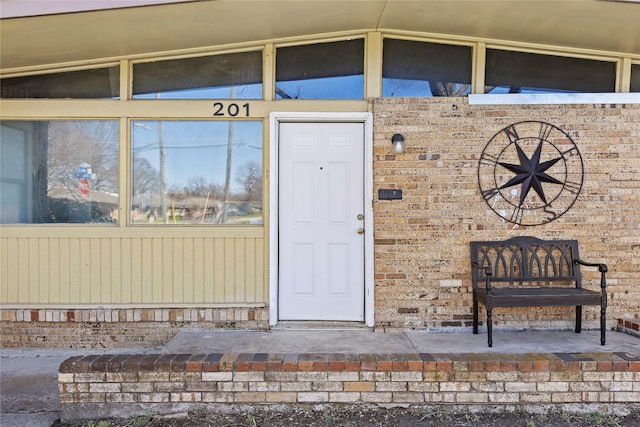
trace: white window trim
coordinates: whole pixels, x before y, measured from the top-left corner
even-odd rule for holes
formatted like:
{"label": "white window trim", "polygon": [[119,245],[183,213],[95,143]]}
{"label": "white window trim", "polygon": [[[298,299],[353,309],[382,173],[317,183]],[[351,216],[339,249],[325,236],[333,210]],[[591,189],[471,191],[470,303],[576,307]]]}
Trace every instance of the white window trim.
{"label": "white window trim", "polygon": [[503,105],[526,104],[636,104],[640,103],[640,93],[561,93],[557,94],[469,94],[469,105]]}

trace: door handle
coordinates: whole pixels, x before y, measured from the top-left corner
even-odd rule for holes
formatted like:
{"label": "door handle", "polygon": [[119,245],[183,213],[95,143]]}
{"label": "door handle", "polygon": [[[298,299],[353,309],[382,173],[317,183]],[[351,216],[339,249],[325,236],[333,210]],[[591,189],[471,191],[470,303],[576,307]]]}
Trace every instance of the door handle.
{"label": "door handle", "polygon": [[359,228],[357,231],[358,234],[364,234],[365,230],[363,228]]}
{"label": "door handle", "polygon": [[358,220],[362,220],[364,219],[364,215],[362,214],[358,214],[357,217]]}

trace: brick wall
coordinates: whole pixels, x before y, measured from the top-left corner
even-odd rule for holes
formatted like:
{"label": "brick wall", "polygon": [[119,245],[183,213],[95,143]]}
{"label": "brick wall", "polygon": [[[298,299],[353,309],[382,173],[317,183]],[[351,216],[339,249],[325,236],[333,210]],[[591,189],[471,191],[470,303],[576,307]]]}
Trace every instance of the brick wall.
{"label": "brick wall", "polygon": [[[469,326],[471,321],[470,267],[468,243],[472,240],[502,239],[518,235],[531,235],[543,238],[579,239],[582,258],[608,264],[609,327],[614,327],[618,318],[635,317],[640,311],[640,165],[640,105],[468,105],[468,98],[383,98],[374,101],[374,195],[381,188],[403,189],[403,200],[378,200],[374,201],[376,302],[375,319],[378,329],[424,329]],[[570,135],[580,150],[584,164],[584,183],[577,201],[567,213],[554,221],[540,226],[517,227],[501,218],[490,209],[482,198],[478,184],[478,161],[484,147],[495,134],[506,126],[523,120],[538,120],[553,124]],[[539,308],[498,309],[494,313],[494,324],[499,328],[572,328],[573,308]],[[598,307],[585,307],[583,325],[588,328],[598,328]],[[404,134],[406,150],[402,155],[393,153],[391,136],[395,133]],[[583,269],[584,287],[598,290],[598,272]]]}
{"label": "brick wall", "polygon": [[134,346],[150,348],[166,344],[181,329],[246,329],[255,330],[268,328],[268,310],[264,308],[245,308],[238,308],[116,309],[79,309],[75,310],[57,309],[26,310],[22,309],[1,309],[0,348],[23,347],[48,348],[124,348]]}
{"label": "brick wall", "polygon": [[60,366],[58,380],[64,420],[84,418],[89,412],[92,418],[166,414],[224,405],[237,408],[243,405],[349,404],[426,405],[471,406],[511,409],[528,405],[582,405],[597,404],[598,411],[611,406],[630,407],[637,404],[640,391],[640,358],[627,353],[551,354],[395,354],[262,354],[173,354],[80,356],[69,358]]}

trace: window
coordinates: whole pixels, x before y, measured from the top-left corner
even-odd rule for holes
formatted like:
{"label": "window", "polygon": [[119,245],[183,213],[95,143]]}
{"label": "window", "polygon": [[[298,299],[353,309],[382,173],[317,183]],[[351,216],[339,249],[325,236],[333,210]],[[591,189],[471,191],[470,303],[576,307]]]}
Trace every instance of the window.
{"label": "window", "polygon": [[467,96],[471,90],[472,60],[472,51],[471,47],[402,40],[385,39],[383,45],[383,63],[382,80],[383,97],[419,97],[442,96]]}
{"label": "window", "polygon": [[640,64],[632,64],[631,69],[631,81],[630,92],[640,92]]}
{"label": "window", "polygon": [[278,48],[276,52],[276,99],[364,99],[364,39],[354,40]]}
{"label": "window", "polygon": [[143,63],[133,64],[133,99],[262,99],[262,51],[257,51],[248,52]]}
{"label": "window", "polygon": [[1,121],[0,128],[1,169],[0,176],[0,224],[69,223],[117,223],[118,202],[118,121],[88,121]]}
{"label": "window", "polygon": [[78,98],[82,99],[99,98],[118,98],[120,85],[119,78],[119,66],[114,67],[49,74],[9,78],[2,79],[0,82],[2,98]]}
{"label": "window", "polygon": [[612,62],[510,51],[493,49],[486,49],[486,60],[485,93],[540,93],[569,92],[615,92],[616,64]]}
{"label": "window", "polygon": [[132,154],[131,223],[139,224],[262,224],[262,121],[167,121],[137,120],[132,123]]}

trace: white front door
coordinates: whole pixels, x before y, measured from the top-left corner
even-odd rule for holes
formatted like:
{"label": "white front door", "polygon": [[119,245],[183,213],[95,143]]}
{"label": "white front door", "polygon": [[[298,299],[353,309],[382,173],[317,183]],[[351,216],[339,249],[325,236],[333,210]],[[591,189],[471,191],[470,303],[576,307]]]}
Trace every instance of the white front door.
{"label": "white front door", "polygon": [[279,123],[279,213],[278,226],[279,234],[278,299],[280,320],[311,320],[364,321],[365,299],[364,195],[364,123]]}

